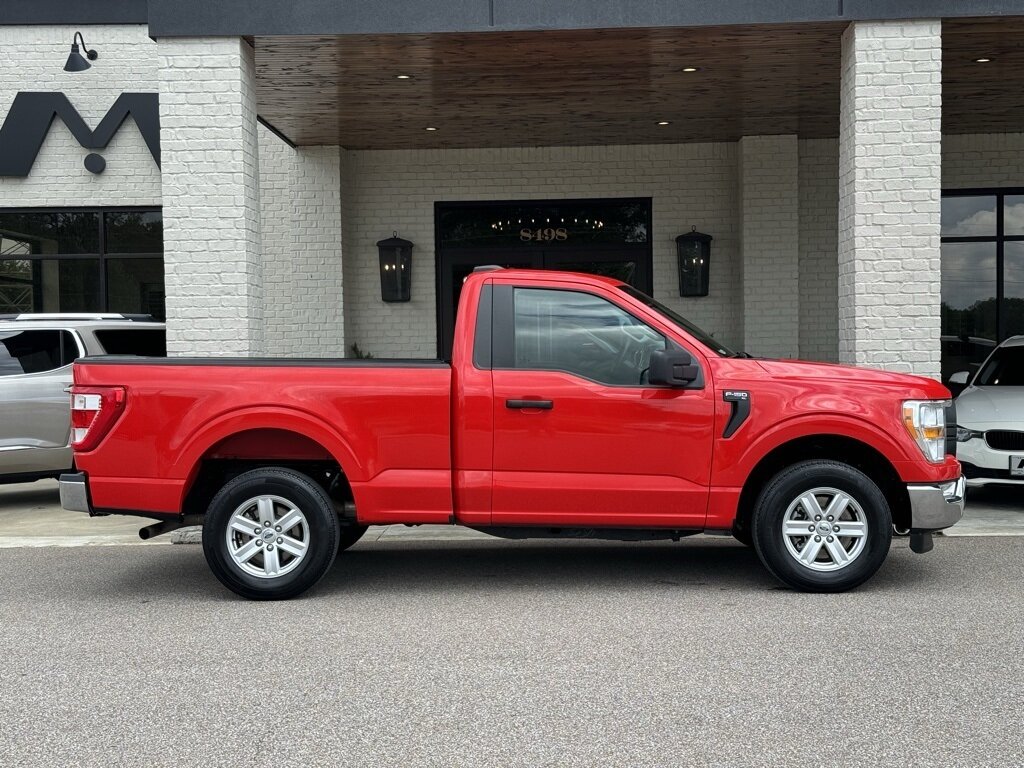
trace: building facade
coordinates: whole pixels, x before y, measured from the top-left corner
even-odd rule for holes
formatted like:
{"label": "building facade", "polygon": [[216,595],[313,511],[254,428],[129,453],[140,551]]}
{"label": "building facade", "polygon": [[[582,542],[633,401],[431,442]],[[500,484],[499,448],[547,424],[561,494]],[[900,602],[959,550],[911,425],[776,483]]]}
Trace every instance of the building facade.
{"label": "building facade", "polygon": [[[1024,332],[1024,104],[1015,95],[1024,76],[1024,0],[953,0],[913,3],[874,1],[704,4],[691,1],[646,8],[600,0],[564,7],[525,0],[477,0],[444,8],[415,2],[305,3],[306,13],[282,16],[270,2],[204,4],[190,0],[106,0],[93,3],[13,2],[0,11],[0,312],[100,310],[149,313],[166,318],[172,354],[346,356],[356,347],[377,357],[434,357],[447,352],[461,278],[477,264],[503,264],[611,273],[635,284],[734,347],[761,355],[848,362],[945,378],[979,360],[1001,339]],[[409,301],[384,301],[378,243],[395,235],[412,243]],[[678,237],[694,230],[711,236],[707,296],[683,295]],[[76,31],[97,55],[86,68],[65,69]]]}

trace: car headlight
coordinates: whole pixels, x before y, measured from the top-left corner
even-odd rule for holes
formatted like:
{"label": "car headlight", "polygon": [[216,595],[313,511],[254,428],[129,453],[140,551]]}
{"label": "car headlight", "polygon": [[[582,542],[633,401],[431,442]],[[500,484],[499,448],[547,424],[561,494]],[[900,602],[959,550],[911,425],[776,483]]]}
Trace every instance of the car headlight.
{"label": "car headlight", "polygon": [[947,400],[940,401],[903,401],[903,421],[908,431],[920,448],[928,461],[938,464],[944,462],[946,433],[945,410],[951,403]]}
{"label": "car headlight", "polygon": [[956,433],[956,438],[957,442],[966,442],[972,439],[983,437],[983,432],[972,430],[958,425]]}

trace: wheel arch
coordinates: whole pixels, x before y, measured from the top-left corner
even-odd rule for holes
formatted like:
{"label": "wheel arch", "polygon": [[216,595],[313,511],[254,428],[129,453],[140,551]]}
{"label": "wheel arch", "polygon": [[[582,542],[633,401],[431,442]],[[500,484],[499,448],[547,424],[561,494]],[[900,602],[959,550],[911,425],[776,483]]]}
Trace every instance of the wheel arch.
{"label": "wheel arch", "polygon": [[[346,440],[332,428],[307,414],[287,409],[261,409],[235,412],[208,424],[191,438],[179,455],[174,471],[185,477],[180,508],[184,511],[198,512],[203,500],[211,497],[210,483],[221,481],[241,468],[252,468],[260,466],[284,466],[309,473],[311,467],[336,472],[344,481],[343,495],[353,498],[349,482],[363,478],[365,469]],[[234,467],[229,472],[224,467]]]}
{"label": "wheel arch", "polygon": [[741,538],[749,530],[755,504],[764,486],[780,471],[802,461],[817,459],[827,459],[854,466],[878,484],[889,503],[894,525],[902,530],[910,527],[911,514],[909,494],[897,471],[889,459],[876,448],[858,439],[838,434],[815,434],[792,439],[775,447],[760,459],[749,474],[742,488],[738,503],[733,531]]}

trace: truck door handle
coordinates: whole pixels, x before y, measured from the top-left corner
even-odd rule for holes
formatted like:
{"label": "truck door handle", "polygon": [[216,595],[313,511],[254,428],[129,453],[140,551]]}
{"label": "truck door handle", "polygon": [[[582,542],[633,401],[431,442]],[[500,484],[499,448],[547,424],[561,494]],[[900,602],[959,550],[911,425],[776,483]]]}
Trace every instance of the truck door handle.
{"label": "truck door handle", "polygon": [[551,410],[553,407],[553,400],[512,399],[507,399],[505,404],[508,409],[534,409]]}

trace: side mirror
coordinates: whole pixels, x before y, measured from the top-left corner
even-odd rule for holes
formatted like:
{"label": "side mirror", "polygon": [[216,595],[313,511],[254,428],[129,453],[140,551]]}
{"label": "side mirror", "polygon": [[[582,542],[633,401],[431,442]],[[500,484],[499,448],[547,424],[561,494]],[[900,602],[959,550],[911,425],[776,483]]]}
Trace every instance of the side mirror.
{"label": "side mirror", "polygon": [[695,365],[691,356],[688,352],[678,349],[668,349],[652,351],[648,376],[649,383],[653,385],[666,385],[672,387],[685,387],[697,380],[700,375],[699,366]]}
{"label": "side mirror", "polygon": [[959,371],[951,375],[948,383],[960,385],[967,385],[970,375],[970,373],[966,371]]}

